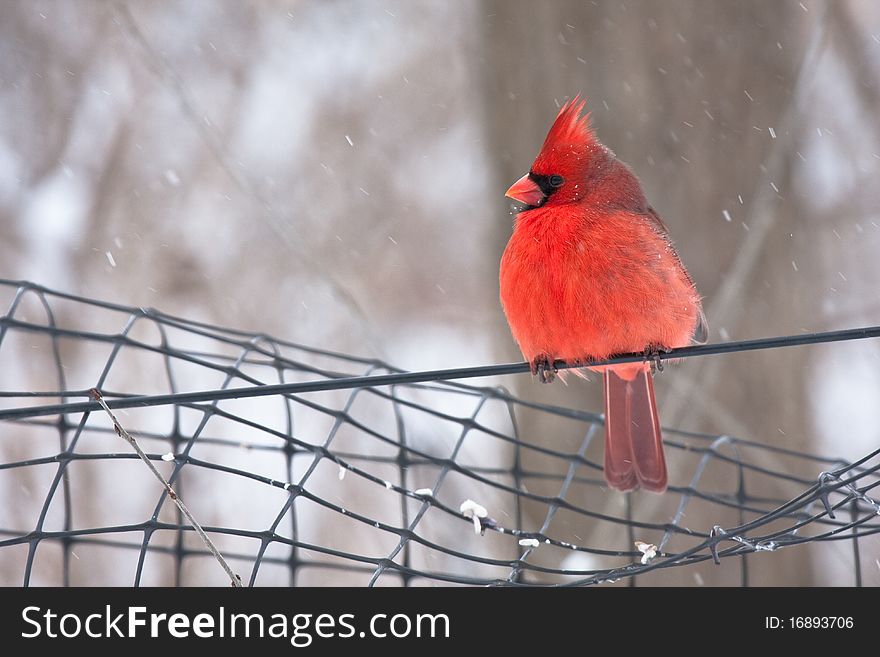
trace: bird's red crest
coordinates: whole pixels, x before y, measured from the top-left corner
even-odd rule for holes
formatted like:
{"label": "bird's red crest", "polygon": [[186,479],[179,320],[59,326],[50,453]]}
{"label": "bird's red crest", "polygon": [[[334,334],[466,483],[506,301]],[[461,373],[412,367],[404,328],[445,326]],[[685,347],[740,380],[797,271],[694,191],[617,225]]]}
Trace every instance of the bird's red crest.
{"label": "bird's red crest", "polygon": [[570,168],[578,161],[584,159],[597,142],[591,127],[588,113],[584,114],[585,100],[576,96],[563,105],[550,129],[540,152],[534,163],[532,170],[537,173],[557,173]]}

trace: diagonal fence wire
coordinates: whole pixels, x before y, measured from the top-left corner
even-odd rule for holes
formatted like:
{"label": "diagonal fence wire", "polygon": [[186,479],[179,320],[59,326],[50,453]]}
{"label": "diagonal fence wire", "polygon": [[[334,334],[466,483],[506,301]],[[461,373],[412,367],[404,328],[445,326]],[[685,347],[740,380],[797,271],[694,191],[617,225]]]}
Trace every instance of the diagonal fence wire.
{"label": "diagonal fence wire", "polygon": [[[604,490],[598,441],[602,415],[519,399],[499,386],[471,386],[460,379],[526,372],[527,363],[409,373],[378,360],[349,356],[252,333],[53,291],[28,282],[0,280],[0,368],[0,496],[9,501],[0,512],[0,576],[5,584],[215,584],[206,549],[163,491],[137,478],[135,455],[120,450],[95,401],[77,401],[95,386],[176,490],[182,491],[205,531],[249,585],[287,584],[421,585],[435,583],[515,586],[596,584],[688,567],[695,572],[716,562],[736,571],[738,584],[751,584],[747,557],[808,544],[849,544],[853,556],[852,583],[862,584],[863,562],[877,545],[880,449],[852,462],[734,437],[665,430],[671,463],[684,473],[663,497],[621,495]],[[660,360],[877,337],[880,326],[824,333],[692,347],[658,355]],[[581,438],[573,450],[545,436],[522,432],[521,419],[536,416],[530,426],[565,426]],[[475,520],[461,502],[473,497],[487,512]]]}

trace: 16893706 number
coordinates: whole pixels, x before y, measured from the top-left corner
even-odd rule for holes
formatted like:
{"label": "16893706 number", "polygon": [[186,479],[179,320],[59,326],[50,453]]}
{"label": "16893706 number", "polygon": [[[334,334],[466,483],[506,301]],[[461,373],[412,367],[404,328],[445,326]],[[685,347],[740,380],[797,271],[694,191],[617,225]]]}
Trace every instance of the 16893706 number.
{"label": "16893706 number", "polygon": [[793,616],[789,618],[790,628],[795,629],[851,629],[854,623],[852,617],[818,616],[807,616],[803,617]]}

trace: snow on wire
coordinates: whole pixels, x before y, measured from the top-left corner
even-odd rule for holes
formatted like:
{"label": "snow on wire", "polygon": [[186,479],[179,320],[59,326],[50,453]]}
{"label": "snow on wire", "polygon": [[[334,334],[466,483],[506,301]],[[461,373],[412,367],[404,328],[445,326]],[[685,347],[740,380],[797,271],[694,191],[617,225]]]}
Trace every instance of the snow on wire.
{"label": "snow on wire", "polygon": [[[880,509],[874,489],[880,484],[880,449],[852,462],[744,439],[664,429],[674,484],[664,496],[606,492],[601,471],[602,415],[520,399],[499,386],[468,386],[461,379],[528,372],[527,363],[408,373],[378,360],[330,352],[262,335],[62,293],[27,282],[0,280],[0,302],[8,304],[0,323],[0,494],[4,499],[0,527],[0,584],[224,584],[189,524],[114,432],[88,391],[95,387],[186,501],[246,585],[283,584],[418,585],[444,583],[483,585],[582,585],[652,576],[652,582],[682,582],[684,567],[697,583],[715,575],[719,564],[738,584],[751,584],[748,559],[809,543],[848,545],[852,556],[851,583],[862,584],[863,545],[880,531]],[[683,348],[658,358],[678,358],[876,337],[880,327]]]}

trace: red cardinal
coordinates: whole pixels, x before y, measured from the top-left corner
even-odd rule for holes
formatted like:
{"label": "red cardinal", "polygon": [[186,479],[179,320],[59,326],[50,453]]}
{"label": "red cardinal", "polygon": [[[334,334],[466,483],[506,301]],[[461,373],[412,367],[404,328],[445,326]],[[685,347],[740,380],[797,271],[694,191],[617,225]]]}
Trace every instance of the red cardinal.
{"label": "red cardinal", "polygon": [[[627,353],[651,353],[706,340],[707,329],[699,295],[670,240],[665,224],[648,204],[640,184],[632,171],[598,140],[583,112],[584,102],[577,97],[563,106],[530,170],[505,193],[526,206],[516,219],[514,230],[500,263],[500,298],[513,335],[532,370],[544,383],[553,380],[555,359],[570,363],[585,363]],[[612,488],[625,491],[639,487],[661,494],[667,487],[667,471],[649,361],[593,368],[603,372],[606,416],[605,479]]]}

